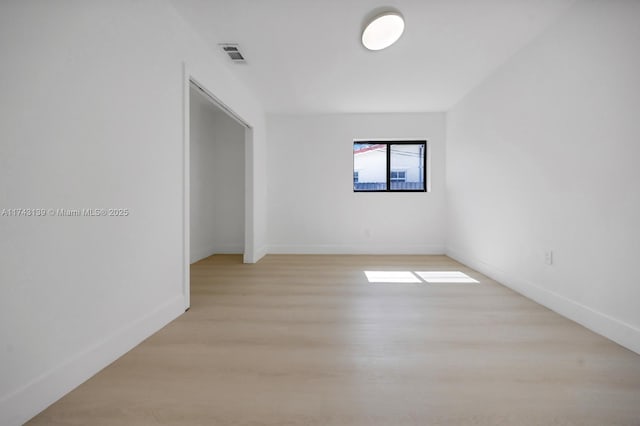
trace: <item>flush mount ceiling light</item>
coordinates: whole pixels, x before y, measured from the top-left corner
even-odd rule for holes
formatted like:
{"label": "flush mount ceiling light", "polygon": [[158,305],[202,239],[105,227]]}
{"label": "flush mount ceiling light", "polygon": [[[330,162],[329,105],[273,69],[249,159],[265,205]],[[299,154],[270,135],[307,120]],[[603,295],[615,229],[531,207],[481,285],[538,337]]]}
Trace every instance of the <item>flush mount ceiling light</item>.
{"label": "flush mount ceiling light", "polygon": [[396,42],[402,35],[405,26],[403,17],[399,12],[393,11],[388,11],[376,14],[373,18],[368,21],[362,33],[362,42],[365,47],[370,50],[381,50],[390,46]]}

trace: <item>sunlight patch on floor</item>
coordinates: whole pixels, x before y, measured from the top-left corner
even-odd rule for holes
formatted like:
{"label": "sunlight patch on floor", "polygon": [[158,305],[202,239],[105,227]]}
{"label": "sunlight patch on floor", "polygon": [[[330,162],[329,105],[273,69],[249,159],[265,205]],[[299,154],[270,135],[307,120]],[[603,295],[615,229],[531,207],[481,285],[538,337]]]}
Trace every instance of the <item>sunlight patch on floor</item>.
{"label": "sunlight patch on floor", "polygon": [[430,283],[479,283],[478,281],[472,278],[466,274],[462,272],[458,271],[417,271],[416,274],[422,278],[425,282]]}
{"label": "sunlight patch on floor", "polygon": [[370,283],[419,283],[422,281],[417,277],[410,271],[364,271],[367,278]]}
{"label": "sunlight patch on floor", "polygon": [[418,271],[414,272],[408,271],[364,271],[367,278],[370,283],[422,283],[423,281],[427,283],[480,283],[461,271]]}

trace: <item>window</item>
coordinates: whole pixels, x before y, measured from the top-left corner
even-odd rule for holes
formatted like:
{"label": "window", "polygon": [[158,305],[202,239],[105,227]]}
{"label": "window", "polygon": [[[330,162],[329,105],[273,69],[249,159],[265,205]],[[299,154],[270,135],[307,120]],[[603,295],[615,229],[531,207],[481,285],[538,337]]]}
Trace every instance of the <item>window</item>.
{"label": "window", "polygon": [[426,141],[415,141],[354,141],[353,146],[354,163],[353,180],[354,192],[427,192],[426,171]]}
{"label": "window", "polygon": [[390,179],[392,183],[395,182],[406,182],[406,171],[392,170],[391,172]]}

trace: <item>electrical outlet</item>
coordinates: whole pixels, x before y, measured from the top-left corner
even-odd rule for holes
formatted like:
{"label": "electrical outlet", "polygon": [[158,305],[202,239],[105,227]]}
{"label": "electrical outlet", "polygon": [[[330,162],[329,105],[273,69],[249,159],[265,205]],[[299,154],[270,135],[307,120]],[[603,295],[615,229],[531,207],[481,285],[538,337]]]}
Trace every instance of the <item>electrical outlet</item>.
{"label": "electrical outlet", "polygon": [[545,253],[545,263],[548,265],[552,265],[553,263],[553,251],[551,250],[546,250]]}

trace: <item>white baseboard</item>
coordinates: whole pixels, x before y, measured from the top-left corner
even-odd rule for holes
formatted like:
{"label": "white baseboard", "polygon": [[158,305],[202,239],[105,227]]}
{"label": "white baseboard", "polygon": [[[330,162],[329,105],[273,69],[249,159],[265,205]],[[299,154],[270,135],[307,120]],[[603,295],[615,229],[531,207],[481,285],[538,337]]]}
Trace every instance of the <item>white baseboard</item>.
{"label": "white baseboard", "polygon": [[0,399],[0,424],[10,426],[23,424],[53,403],[104,368],[184,312],[184,299],[181,294],[160,306],[152,312],[131,323],[52,369]]}
{"label": "white baseboard", "polygon": [[442,255],[446,252],[444,246],[434,245],[369,245],[272,245],[268,247],[268,254],[335,254],[333,255],[346,254],[377,255]]}
{"label": "white baseboard", "polygon": [[241,245],[226,245],[222,246],[217,246],[214,253],[217,254],[243,254],[244,252],[244,247]]}
{"label": "white baseboard", "polygon": [[191,251],[190,256],[191,257],[190,262],[192,264],[215,254],[244,254],[244,247],[240,245],[227,245],[225,246],[217,246],[214,248],[203,250],[197,250]]}
{"label": "white baseboard", "polygon": [[191,248],[190,253],[190,264],[192,264],[212,255],[213,251],[210,249],[205,249],[207,250],[202,249],[200,250]]}
{"label": "white baseboard", "polygon": [[478,271],[521,294],[567,318],[572,320],[636,353],[640,354],[640,329],[568,298],[562,295],[548,290],[534,283],[512,276],[498,268],[485,262],[466,255],[460,251],[448,248],[445,253],[450,257]]}

